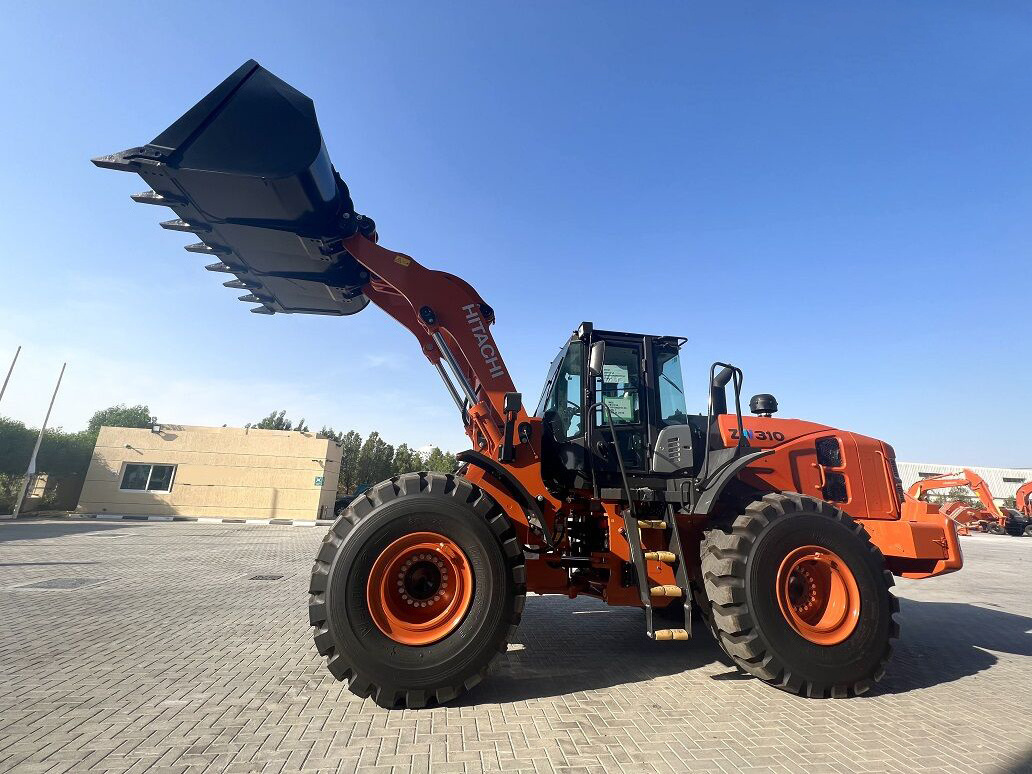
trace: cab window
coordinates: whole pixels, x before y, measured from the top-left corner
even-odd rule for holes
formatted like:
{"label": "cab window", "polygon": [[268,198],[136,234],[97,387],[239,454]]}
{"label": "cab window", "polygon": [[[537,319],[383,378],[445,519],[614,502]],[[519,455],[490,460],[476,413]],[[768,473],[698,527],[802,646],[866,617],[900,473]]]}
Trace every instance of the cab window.
{"label": "cab window", "polygon": [[600,405],[595,412],[596,426],[606,427],[611,419],[614,426],[639,423],[641,410],[639,389],[640,369],[639,348],[610,344],[606,345],[602,376],[596,379],[595,388],[596,396],[595,401],[605,405],[607,411]]}
{"label": "cab window", "polygon": [[659,418],[661,423],[665,425],[686,424],[687,414],[678,349],[676,344],[656,345],[655,352],[659,402]]}

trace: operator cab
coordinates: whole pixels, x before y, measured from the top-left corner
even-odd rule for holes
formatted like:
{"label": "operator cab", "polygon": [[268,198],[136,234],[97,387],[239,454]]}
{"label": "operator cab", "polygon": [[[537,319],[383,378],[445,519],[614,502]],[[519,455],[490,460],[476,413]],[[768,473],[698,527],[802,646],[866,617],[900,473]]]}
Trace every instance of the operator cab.
{"label": "operator cab", "polygon": [[[617,451],[613,446],[614,432],[625,470],[633,486],[663,487],[665,480],[675,475],[683,477],[693,475],[705,445],[706,415],[689,415],[687,411],[679,355],[684,338],[598,330],[589,323],[583,323],[552,362],[535,415],[543,419],[543,470],[546,480],[557,490],[621,486]],[[592,375],[588,362],[593,346],[600,355],[599,373]]]}

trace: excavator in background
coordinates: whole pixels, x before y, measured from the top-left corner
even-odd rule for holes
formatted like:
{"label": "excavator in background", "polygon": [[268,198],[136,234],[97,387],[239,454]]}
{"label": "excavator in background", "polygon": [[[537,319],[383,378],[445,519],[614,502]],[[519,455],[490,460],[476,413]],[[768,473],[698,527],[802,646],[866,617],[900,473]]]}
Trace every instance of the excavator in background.
{"label": "excavator in background", "polygon": [[1013,535],[1022,523],[1024,526],[1022,532],[1024,536],[1032,537],[1032,480],[1020,486],[1015,495],[1015,509],[1004,509],[1011,524],[1008,529]]}
{"label": "excavator in background", "polygon": [[1020,486],[1015,495],[1015,509],[1020,513],[1028,518],[1032,519],[1032,481],[1028,481]]}
{"label": "excavator in background", "polygon": [[970,534],[970,529],[996,534],[1004,534],[1023,535],[1028,524],[1026,519],[1010,515],[996,504],[986,481],[971,469],[964,468],[961,472],[941,474],[918,480],[907,490],[907,496],[919,500],[929,492],[957,487],[965,487],[971,490],[982,504],[983,508],[979,509],[959,501],[946,503],[940,507],[940,511],[958,524],[958,534],[965,535]]}
{"label": "excavator in background", "polygon": [[[644,634],[655,641],[674,642],[691,639],[693,598],[708,630],[740,669],[780,689],[813,697],[847,697],[863,693],[882,677],[899,629],[892,577],[929,578],[958,570],[963,562],[954,522],[927,503],[904,497],[892,447],[882,441],[810,421],[774,418],[778,403],[770,393],[755,394],[742,415],[742,369],[720,361],[709,367],[702,412],[689,412],[679,358],[691,352],[684,337],[606,330],[584,321],[562,342],[534,410],[516,389],[491,328],[502,317],[465,279],[423,266],[410,255],[381,246],[374,221],[357,213],[347,186],[331,162],[310,99],[251,60],[148,144],[93,160],[97,166],[139,174],[150,188],[132,199],[171,208],[178,216],[161,226],[198,237],[186,250],[216,259],[209,271],[228,274],[257,314],[302,313],[346,316],[374,304],[406,328],[443,381],[472,444],[455,473],[414,472],[379,483],[351,501],[324,538],[311,573],[309,611],[316,647],[333,676],[383,707],[426,707],[449,701],[477,685],[517,629],[528,592],[593,598],[643,610]],[[548,280],[511,265],[499,277],[521,288],[522,301],[505,311],[518,322],[547,300]],[[572,641],[565,658],[578,660]]]}

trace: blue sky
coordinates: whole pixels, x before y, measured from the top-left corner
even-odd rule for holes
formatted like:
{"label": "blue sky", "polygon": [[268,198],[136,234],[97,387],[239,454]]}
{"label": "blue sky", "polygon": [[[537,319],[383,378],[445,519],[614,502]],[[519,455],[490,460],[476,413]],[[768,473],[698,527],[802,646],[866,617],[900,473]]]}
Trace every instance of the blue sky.
{"label": "blue sky", "polygon": [[350,319],[254,315],[183,247],[187,237],[157,228],[162,212],[130,202],[141,180],[92,168],[90,157],[147,142],[243,61],[253,57],[315,100],[330,153],[362,210],[377,219],[383,243],[471,281],[498,313],[495,335],[518,385],[532,405],[557,347],[583,319],[605,328],[685,335],[685,386],[702,410],[708,364],[724,358],[745,368],[745,393],[773,392],[785,416],[806,418],[886,439],[903,459],[975,465],[1032,466],[1032,326],[1029,315],[1032,182],[1032,9],[1026,3],[466,3],[269,4],[22,3],[8,6],[0,33],[0,62],[5,76],[0,194],[0,363],[25,345],[0,413],[38,423],[62,359],[70,364],[53,419],[70,430],[82,427],[92,410],[116,402],[146,402],[165,423],[241,424],[281,407],[315,425],[381,431],[389,441],[462,448],[466,443],[448,396],[409,335],[374,307]]}

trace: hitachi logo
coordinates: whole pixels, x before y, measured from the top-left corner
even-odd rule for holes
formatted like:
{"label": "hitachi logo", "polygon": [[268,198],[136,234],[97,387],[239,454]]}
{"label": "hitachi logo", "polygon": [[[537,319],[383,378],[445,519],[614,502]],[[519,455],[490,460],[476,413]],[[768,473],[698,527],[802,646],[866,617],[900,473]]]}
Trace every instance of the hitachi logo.
{"label": "hitachi logo", "polygon": [[475,337],[482,356],[492,378],[501,377],[505,372],[499,360],[497,351],[491,339],[477,306],[473,303],[461,307],[466,313],[466,319],[471,331]]}

